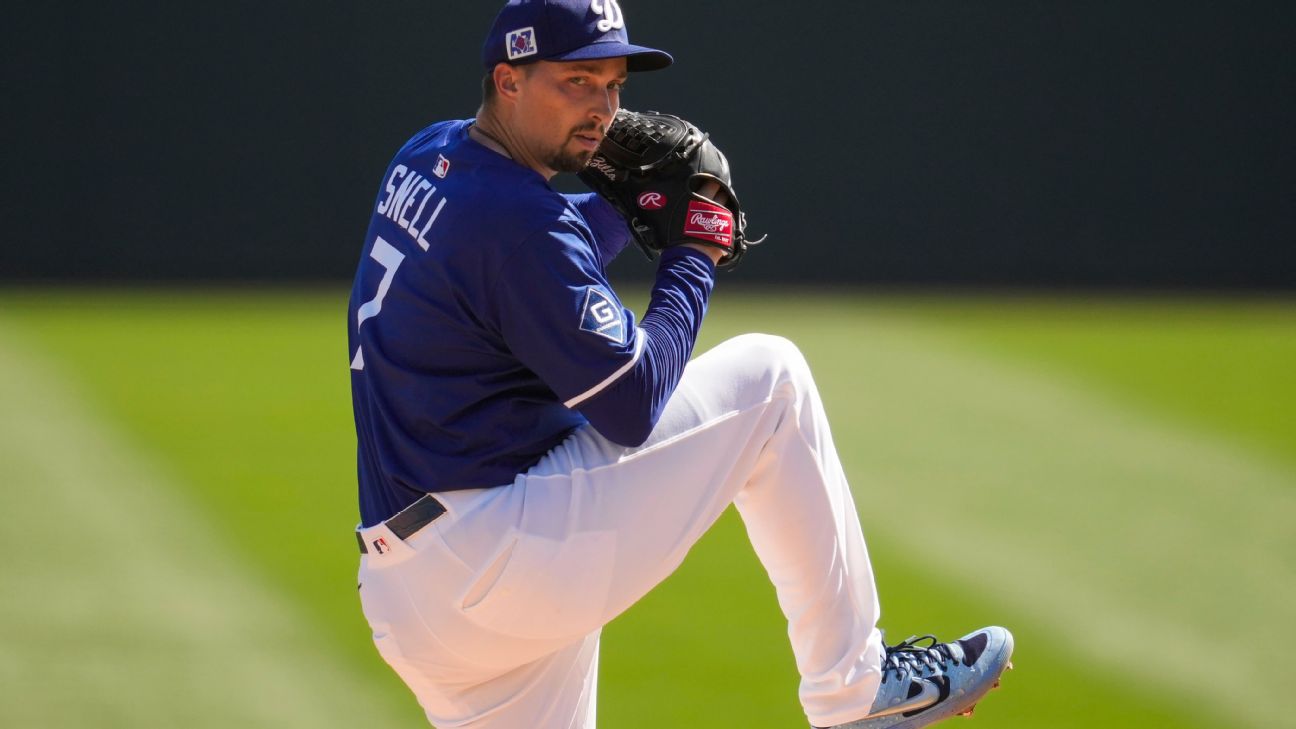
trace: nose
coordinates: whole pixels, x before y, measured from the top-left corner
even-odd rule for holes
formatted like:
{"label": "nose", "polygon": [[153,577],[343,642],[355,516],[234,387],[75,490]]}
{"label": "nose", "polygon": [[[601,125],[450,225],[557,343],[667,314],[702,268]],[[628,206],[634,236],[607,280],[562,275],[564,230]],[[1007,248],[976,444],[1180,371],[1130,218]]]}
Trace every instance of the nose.
{"label": "nose", "polygon": [[604,93],[597,96],[596,102],[593,115],[595,121],[604,126],[609,125],[613,117],[614,118],[619,107],[619,90],[615,89],[605,89]]}

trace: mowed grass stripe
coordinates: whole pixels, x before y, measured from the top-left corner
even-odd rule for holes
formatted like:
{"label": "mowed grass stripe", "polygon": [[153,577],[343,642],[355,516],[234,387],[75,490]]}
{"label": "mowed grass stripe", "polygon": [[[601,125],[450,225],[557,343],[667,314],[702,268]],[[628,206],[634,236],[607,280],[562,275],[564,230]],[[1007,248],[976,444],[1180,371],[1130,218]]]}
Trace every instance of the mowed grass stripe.
{"label": "mowed grass stripe", "polygon": [[[824,295],[792,300],[774,293],[745,299],[721,288],[703,333],[704,347],[743,331],[772,331],[790,336],[807,350],[825,394],[836,437],[853,479],[883,588],[884,620],[895,640],[916,631],[950,632],[994,620],[1017,628],[1022,668],[984,710],[1002,727],[1204,726],[1202,697],[1181,701],[1182,682],[1144,684],[1127,667],[1134,652],[1145,665],[1160,666],[1159,647],[1142,636],[1115,654],[1083,649],[1084,631],[1043,599],[1005,589],[1004,583],[1023,579],[995,541],[964,558],[928,544],[930,535],[976,528],[992,505],[1014,507],[987,520],[1010,536],[1035,517],[1016,494],[1037,492],[1071,462],[1032,464],[1026,477],[1014,471],[1013,439],[1033,421],[1034,401],[1021,402],[1013,428],[997,422],[992,391],[965,398],[929,388],[926,380],[965,360],[991,373],[961,380],[970,387],[1004,386],[1021,363],[977,354],[930,324],[896,315],[890,302]],[[345,291],[312,294],[241,292],[201,295],[54,292],[6,295],[0,305],[87,386],[87,393],[184,478],[177,482],[220,530],[325,628],[333,647],[347,654],[403,708],[413,702],[372,654],[347,581],[354,572],[354,544],[345,533],[354,521],[353,443],[346,397],[346,352],[341,320]],[[601,713],[612,727],[799,725],[790,655],[772,593],[731,518],[686,561],[683,571],[607,632]],[[1010,550],[1072,551],[1081,557],[1108,536],[1086,523],[1101,523],[1102,509],[1076,507],[1041,541],[1027,528]],[[1196,663],[1210,664],[1235,647],[1207,634]],[[1172,595],[1155,605],[1172,622],[1195,610]],[[1037,370],[1035,376],[1085,403],[1094,397]],[[256,542],[271,524],[286,538],[269,555]],[[997,475],[1009,472],[996,491],[966,477],[971,471]],[[1091,576],[1055,574],[1038,591],[1066,581],[1079,591]],[[1195,525],[1191,533],[1224,544],[1237,536]],[[1107,398],[1100,411],[1127,417],[1122,400]],[[1243,653],[1251,656],[1273,639],[1257,632]],[[991,442],[983,459],[972,445],[977,437]],[[1093,568],[1115,575],[1122,566],[1108,561]],[[1216,588],[1219,576],[1207,573],[1201,589]],[[1097,579],[1099,600],[1107,598],[1111,585]],[[953,516],[962,500],[973,499],[972,510]],[[949,358],[937,368],[909,366]],[[1103,418],[1088,418],[1082,426],[1105,426]]]}
{"label": "mowed grass stripe", "polygon": [[[130,437],[150,448],[179,477],[175,483],[224,535],[250,569],[257,569],[297,601],[297,607],[331,628],[330,645],[387,689],[391,701],[403,702],[411,718],[422,716],[410,693],[396,681],[375,650],[354,589],[359,556],[352,531],[358,519],[355,485],[355,438],[350,409],[348,356],[345,338],[345,290],[318,295],[299,292],[64,291],[51,290],[15,293],[0,305],[44,351],[59,358],[97,407],[112,415]],[[276,541],[267,549],[267,534]]]}
{"label": "mowed grass stripe", "polygon": [[[168,477],[109,422],[87,408],[80,393],[60,377],[51,361],[34,355],[13,330],[0,324],[0,511],[6,515],[0,543],[5,559],[5,587],[0,596],[0,725],[8,727],[341,727],[398,725],[384,702],[373,695],[367,677],[355,673],[329,648],[329,640],[256,575],[248,576]],[[265,543],[272,549],[275,535],[267,533]]]}
{"label": "mowed grass stripe", "polygon": [[896,302],[893,311],[959,339],[976,350],[1009,357],[1023,366],[1043,366],[1051,377],[1076,379],[1116,395],[1122,402],[1200,429],[1219,439],[1262,452],[1296,468],[1296,319],[1296,298],[1225,299],[1113,298],[1092,300],[1032,297],[965,299],[955,307],[918,301]]}
{"label": "mowed grass stripe", "polygon": [[[1019,638],[1058,641],[1082,660],[1241,726],[1277,725],[1291,716],[1292,698],[1254,677],[1263,675],[1285,686],[1294,676],[1291,667],[1273,662],[1276,646],[1291,646],[1287,623],[1296,592],[1291,556],[1296,553],[1296,473],[1278,463],[1170,420],[1154,419],[1103,392],[1009,360],[984,356],[947,330],[878,309],[857,311],[805,302],[767,318],[769,328],[791,332],[807,351],[825,392],[840,444],[846,435],[852,447],[842,449],[867,523],[961,589],[969,589],[1029,609],[1039,629]],[[859,343],[844,352],[844,340]]]}

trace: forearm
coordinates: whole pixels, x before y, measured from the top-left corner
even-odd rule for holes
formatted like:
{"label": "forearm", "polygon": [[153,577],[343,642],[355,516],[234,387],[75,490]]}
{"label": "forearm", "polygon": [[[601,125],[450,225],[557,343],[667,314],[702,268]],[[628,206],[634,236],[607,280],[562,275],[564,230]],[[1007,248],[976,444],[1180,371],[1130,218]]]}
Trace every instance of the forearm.
{"label": "forearm", "polygon": [[637,446],[647,439],[667,402],[674,391],[691,356],[714,283],[715,267],[714,258],[706,246],[680,246],[663,252],[649,305],[638,327],[637,336],[643,337],[643,352],[633,367],[614,384],[581,406],[580,411],[603,436],[622,445]]}

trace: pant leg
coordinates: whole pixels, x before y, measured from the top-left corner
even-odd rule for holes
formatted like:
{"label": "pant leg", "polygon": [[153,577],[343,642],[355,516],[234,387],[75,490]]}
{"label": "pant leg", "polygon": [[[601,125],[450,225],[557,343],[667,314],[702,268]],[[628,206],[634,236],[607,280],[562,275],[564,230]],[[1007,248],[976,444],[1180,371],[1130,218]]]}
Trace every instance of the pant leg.
{"label": "pant leg", "polygon": [[452,520],[486,491],[455,493],[445,498],[451,512],[403,542],[382,524],[361,532],[368,545],[381,539],[382,551],[372,549],[362,558],[359,572],[361,604],[379,653],[413,692],[431,724],[441,729],[594,729],[600,630],[572,639],[529,640],[500,634],[465,618],[462,606],[465,587],[480,579],[480,574],[462,563],[447,548],[434,527],[443,520]]}
{"label": "pant leg", "polygon": [[[730,502],[738,506],[753,546],[775,586],[801,676],[801,700],[811,723],[829,726],[866,714],[877,688],[882,649],[872,573],[851,495],[835,451],[821,402],[805,360],[789,341],[751,334],[725,343],[692,361],[650,440],[639,448],[620,448],[587,427],[579,430],[511,485],[456,499],[459,512],[434,523],[439,544],[453,556],[462,573],[413,598],[421,620],[434,631],[447,662],[474,666],[485,706],[497,716],[505,716],[502,685],[529,680],[525,668],[547,660],[601,628],[669,575]],[[453,726],[570,726],[564,723],[530,724],[515,716],[516,723],[457,724]],[[574,691],[578,682],[569,681],[554,689]]]}

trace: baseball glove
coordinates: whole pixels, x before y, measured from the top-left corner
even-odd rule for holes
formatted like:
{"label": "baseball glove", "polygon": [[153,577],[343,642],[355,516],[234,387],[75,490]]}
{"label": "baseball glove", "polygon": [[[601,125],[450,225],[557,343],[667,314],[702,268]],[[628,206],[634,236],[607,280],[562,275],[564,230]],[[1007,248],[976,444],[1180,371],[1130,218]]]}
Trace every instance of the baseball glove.
{"label": "baseball glove", "polygon": [[[749,247],[765,239],[749,240],[745,234],[746,220],[732,186],[729,164],[722,153],[699,128],[676,116],[655,112],[638,113],[622,109],[613,120],[597,153],[579,176],[588,186],[610,202],[628,222],[634,238],[651,260],[662,249],[691,241],[721,248],[725,252],[718,265],[730,268],[739,262]],[[698,193],[708,180],[716,182],[728,197],[725,206]]]}

